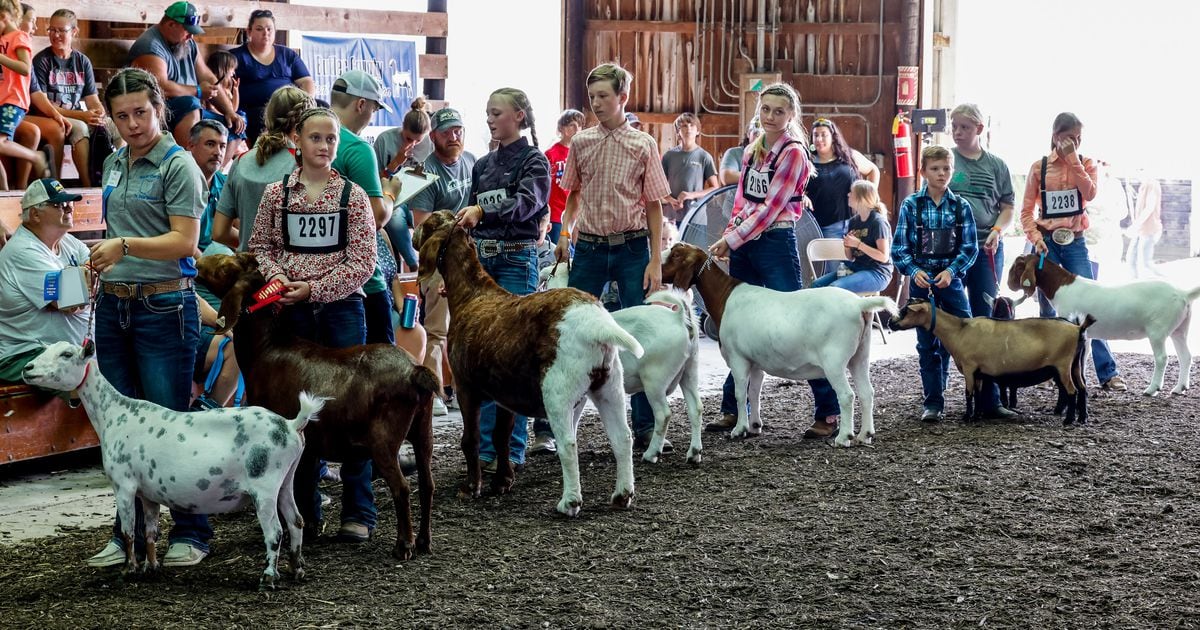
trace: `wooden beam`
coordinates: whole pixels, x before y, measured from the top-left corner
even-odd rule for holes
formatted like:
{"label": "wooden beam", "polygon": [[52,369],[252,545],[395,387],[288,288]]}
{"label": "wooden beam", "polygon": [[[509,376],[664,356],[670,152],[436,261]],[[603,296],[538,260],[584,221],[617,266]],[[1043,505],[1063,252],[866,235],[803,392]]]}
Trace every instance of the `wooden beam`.
{"label": "wooden beam", "polygon": [[[102,231],[106,229],[102,209],[101,189],[95,188],[90,189],[70,189],[82,195],[84,199],[74,204],[74,225],[69,231],[73,233]],[[16,229],[21,223],[21,212],[20,201],[24,191],[6,191],[0,193],[0,220],[10,233]]]}
{"label": "wooden beam", "polygon": [[444,54],[420,54],[418,57],[418,73],[420,78],[425,79],[444,79],[448,78],[448,56]]}
{"label": "wooden beam", "polygon": [[[448,32],[448,19],[445,13],[433,13],[350,9],[240,0],[223,0],[219,3],[208,3],[201,0],[194,2],[202,17],[201,26],[245,28],[251,12],[257,9],[270,9],[274,15],[279,29],[308,29],[344,33],[405,35],[436,37],[445,37]],[[168,2],[148,3],[138,0],[76,0],[71,8],[80,20],[153,24],[160,22]],[[60,0],[29,0],[39,15],[48,16],[63,5]]]}
{"label": "wooden beam", "polygon": [[[625,20],[605,20],[591,19],[586,21],[586,29],[588,36],[600,32],[635,33],[695,33],[696,25],[695,21],[647,21]],[[879,27],[877,23],[863,22],[847,22],[845,23],[783,23],[779,25],[780,33],[801,34],[878,35]]]}

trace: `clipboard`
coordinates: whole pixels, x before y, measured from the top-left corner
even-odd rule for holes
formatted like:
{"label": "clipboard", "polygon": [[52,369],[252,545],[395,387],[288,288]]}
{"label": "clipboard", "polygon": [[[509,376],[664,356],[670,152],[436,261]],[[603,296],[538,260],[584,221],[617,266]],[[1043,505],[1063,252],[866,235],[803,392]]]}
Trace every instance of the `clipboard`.
{"label": "clipboard", "polygon": [[404,168],[393,177],[401,177],[401,188],[395,202],[396,204],[405,203],[417,194],[434,183],[439,179],[438,175],[410,169]]}
{"label": "clipboard", "polygon": [[83,268],[79,266],[68,266],[60,272],[57,302],[58,308],[62,310],[87,304],[90,298],[87,277]]}

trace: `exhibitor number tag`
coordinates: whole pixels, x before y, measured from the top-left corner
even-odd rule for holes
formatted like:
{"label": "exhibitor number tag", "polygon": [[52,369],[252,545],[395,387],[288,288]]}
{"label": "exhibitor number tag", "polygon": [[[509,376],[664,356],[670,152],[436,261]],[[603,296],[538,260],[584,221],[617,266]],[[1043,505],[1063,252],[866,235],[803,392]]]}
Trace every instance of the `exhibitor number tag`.
{"label": "exhibitor number tag", "polygon": [[1048,218],[1057,218],[1078,215],[1082,210],[1079,191],[1075,188],[1066,190],[1044,192],[1044,202],[1043,217]]}
{"label": "exhibitor number tag", "polygon": [[288,245],[299,248],[327,248],[339,245],[341,212],[331,213],[301,214],[287,213],[288,229]]}

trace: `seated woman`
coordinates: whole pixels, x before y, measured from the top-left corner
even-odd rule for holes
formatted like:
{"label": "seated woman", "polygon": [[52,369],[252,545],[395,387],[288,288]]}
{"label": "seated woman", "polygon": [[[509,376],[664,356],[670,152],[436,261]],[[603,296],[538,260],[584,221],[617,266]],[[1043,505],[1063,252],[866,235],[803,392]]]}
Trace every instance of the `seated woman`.
{"label": "seated woman", "polygon": [[880,200],[876,185],[868,180],[858,180],[850,187],[849,202],[855,213],[850,220],[843,241],[849,261],[846,265],[852,273],[839,277],[837,269],[816,279],[813,283],[813,288],[829,286],[843,288],[856,293],[863,293],[881,291],[887,286],[891,279],[893,267],[890,256],[890,239],[891,231],[886,218],[886,208]]}
{"label": "seated woman", "polygon": [[68,193],[57,180],[35,180],[22,197],[22,222],[0,254],[0,381],[22,383],[21,375],[25,366],[40,354],[47,345],[60,341],[81,344],[87,333],[89,314],[88,304],[59,308],[59,301],[48,292],[47,278],[68,268],[84,265],[89,257],[88,247],[67,232],[73,227],[73,203],[81,199],[81,195]]}

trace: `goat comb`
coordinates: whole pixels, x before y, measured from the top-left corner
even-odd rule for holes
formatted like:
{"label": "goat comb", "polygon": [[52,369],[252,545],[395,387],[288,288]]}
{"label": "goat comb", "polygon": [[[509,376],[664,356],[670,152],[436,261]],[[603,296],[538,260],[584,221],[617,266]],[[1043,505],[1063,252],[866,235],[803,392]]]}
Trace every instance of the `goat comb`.
{"label": "goat comb", "polygon": [[248,308],[248,312],[252,313],[279,300],[282,296],[286,288],[281,280],[277,278],[268,283],[253,295],[255,302]]}

